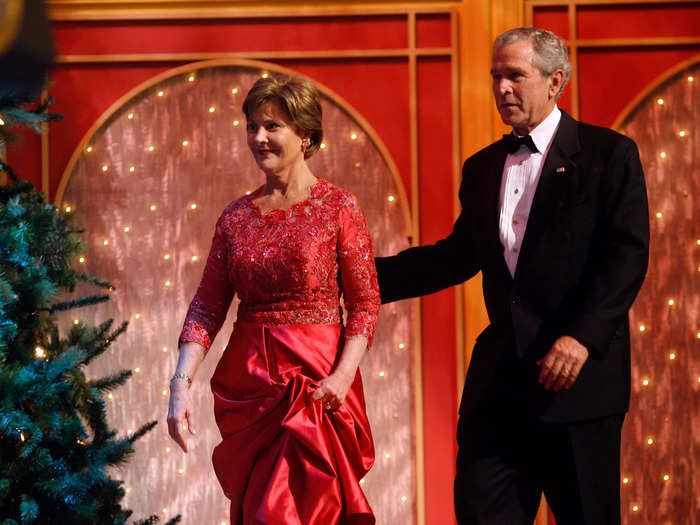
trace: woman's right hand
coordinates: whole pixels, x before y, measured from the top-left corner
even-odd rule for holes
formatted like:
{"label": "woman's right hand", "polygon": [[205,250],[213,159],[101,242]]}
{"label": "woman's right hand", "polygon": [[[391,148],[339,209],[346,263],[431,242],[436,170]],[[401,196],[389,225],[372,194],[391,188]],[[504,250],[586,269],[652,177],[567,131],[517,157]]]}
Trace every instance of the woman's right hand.
{"label": "woman's right hand", "polygon": [[196,435],[192,406],[192,398],[186,382],[178,380],[171,381],[170,390],[169,410],[167,419],[169,436],[186,452],[188,451],[184,430],[186,427],[192,435]]}

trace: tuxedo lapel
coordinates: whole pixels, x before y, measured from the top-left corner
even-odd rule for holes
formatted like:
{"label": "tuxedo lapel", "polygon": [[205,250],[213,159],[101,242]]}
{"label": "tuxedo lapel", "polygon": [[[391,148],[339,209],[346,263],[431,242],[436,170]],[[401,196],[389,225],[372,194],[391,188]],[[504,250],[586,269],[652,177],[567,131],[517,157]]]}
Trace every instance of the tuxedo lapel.
{"label": "tuxedo lapel", "polygon": [[531,256],[541,237],[555,213],[557,208],[565,205],[565,194],[572,190],[571,185],[576,183],[578,179],[577,167],[572,158],[580,149],[577,127],[577,122],[563,111],[560,122],[547,156],[544,162],[529,215],[526,230],[518,259],[515,278],[518,278],[518,269],[524,267]]}
{"label": "tuxedo lapel", "polygon": [[500,207],[500,191],[502,175],[507,155],[507,150],[505,144],[499,144],[500,147],[496,150],[493,161],[488,164],[487,175],[485,178],[487,185],[482,195],[484,208],[487,215],[484,223],[486,227],[485,236],[490,239],[496,238],[499,245],[498,239],[499,235],[498,230]]}
{"label": "tuxedo lapel", "polygon": [[503,246],[500,241],[499,227],[500,213],[500,194],[503,171],[508,153],[508,147],[502,139],[500,142],[496,143],[497,147],[492,158],[488,163],[484,170],[486,174],[486,185],[480,197],[484,214],[480,222],[483,226],[482,232],[483,236],[483,243],[486,247],[486,253],[487,265],[503,279],[510,281],[512,279],[503,255]]}

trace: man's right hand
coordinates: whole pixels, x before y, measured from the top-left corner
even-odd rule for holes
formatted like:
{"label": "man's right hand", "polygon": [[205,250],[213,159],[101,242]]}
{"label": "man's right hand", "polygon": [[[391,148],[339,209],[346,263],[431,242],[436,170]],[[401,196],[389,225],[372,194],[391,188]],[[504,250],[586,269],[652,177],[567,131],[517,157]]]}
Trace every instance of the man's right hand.
{"label": "man's right hand", "polygon": [[541,369],[538,380],[547,390],[559,391],[571,388],[575,382],[579,374],[589,355],[588,349],[573,337],[565,335],[556,340],[549,352],[541,359],[536,363]]}

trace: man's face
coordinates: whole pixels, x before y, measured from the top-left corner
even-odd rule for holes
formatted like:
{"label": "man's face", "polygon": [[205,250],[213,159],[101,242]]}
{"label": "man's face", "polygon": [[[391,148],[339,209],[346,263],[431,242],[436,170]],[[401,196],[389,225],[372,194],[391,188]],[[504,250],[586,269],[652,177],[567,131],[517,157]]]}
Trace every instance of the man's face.
{"label": "man's face", "polygon": [[560,89],[563,76],[562,70],[558,70],[548,77],[543,76],[533,63],[534,51],[529,40],[522,40],[511,44],[496,48],[493,53],[491,73],[493,81],[492,88],[498,110],[504,123],[513,127],[519,135],[526,135],[547,117],[554,107],[556,101],[555,96]]}

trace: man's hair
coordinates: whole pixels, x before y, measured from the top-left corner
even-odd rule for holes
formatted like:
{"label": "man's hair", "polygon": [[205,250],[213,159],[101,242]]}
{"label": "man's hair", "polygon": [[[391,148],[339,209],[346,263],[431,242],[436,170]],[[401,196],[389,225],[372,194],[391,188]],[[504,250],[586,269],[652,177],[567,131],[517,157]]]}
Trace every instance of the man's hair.
{"label": "man's hair", "polygon": [[494,43],[494,49],[506,46],[527,39],[531,44],[534,52],[533,65],[540,71],[543,76],[548,77],[556,70],[561,69],[564,74],[562,86],[556,96],[556,101],[560,97],[570,77],[572,67],[568,57],[567,47],[563,39],[550,31],[533,27],[520,27],[508,31],[498,36]]}
{"label": "man's hair", "polygon": [[292,123],[300,134],[306,134],[310,140],[310,146],[304,150],[304,158],[310,158],[319,148],[323,137],[322,122],[322,110],[319,93],[312,82],[301,78],[275,73],[258,79],[248,93],[243,104],[243,112],[248,120],[252,111],[269,101],[277,101],[287,113]]}

